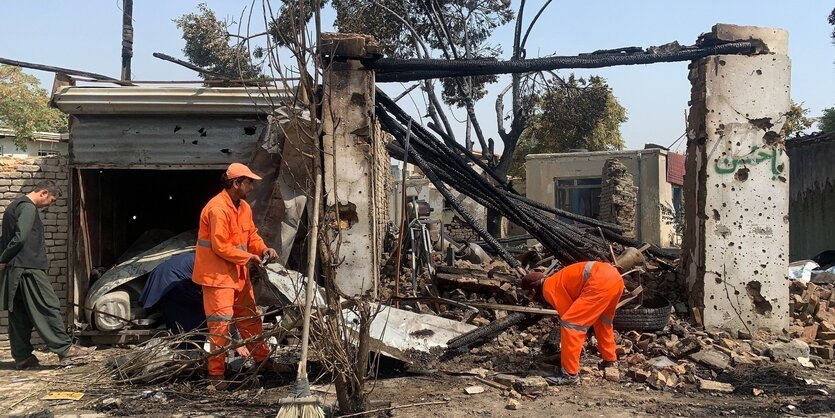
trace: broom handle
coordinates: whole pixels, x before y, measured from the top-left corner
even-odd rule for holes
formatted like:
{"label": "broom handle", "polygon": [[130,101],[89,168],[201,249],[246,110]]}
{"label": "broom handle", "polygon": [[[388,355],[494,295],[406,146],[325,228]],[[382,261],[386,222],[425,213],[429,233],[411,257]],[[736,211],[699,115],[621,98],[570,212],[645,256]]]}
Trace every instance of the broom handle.
{"label": "broom handle", "polygon": [[314,279],[317,251],[319,214],[320,198],[322,190],[322,176],[319,161],[319,152],[314,152],[313,170],[315,179],[313,209],[311,216],[311,239],[308,243],[308,265],[306,283],[305,303],[302,332],[301,358],[299,364],[297,375],[297,379],[307,378],[307,360],[309,341],[310,325],[315,283]]}

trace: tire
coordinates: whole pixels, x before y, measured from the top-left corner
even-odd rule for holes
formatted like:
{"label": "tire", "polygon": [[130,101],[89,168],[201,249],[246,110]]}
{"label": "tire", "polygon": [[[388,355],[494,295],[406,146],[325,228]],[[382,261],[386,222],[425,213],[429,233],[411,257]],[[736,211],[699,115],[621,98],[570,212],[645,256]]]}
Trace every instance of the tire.
{"label": "tire", "polygon": [[644,302],[643,307],[637,308],[632,308],[627,306],[623,307],[616,312],[613,322],[614,328],[619,331],[659,331],[665,328],[670,318],[672,307],[670,303],[662,297],[658,296],[654,296],[653,298]]}
{"label": "tire", "polygon": [[525,321],[528,317],[525,313],[517,312],[513,312],[501,319],[494,321],[489,324],[471,331],[449,340],[447,343],[447,349],[456,349],[470,345],[483,340],[490,339],[497,336],[512,326],[517,325]]}

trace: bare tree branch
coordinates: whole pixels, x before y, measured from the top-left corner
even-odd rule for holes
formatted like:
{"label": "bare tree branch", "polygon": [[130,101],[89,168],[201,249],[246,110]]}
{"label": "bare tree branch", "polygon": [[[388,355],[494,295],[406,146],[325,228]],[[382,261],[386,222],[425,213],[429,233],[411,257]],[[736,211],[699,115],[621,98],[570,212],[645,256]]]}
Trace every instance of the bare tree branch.
{"label": "bare tree branch", "polygon": [[525,47],[529,35],[534,26],[538,19],[553,0],[547,0],[542,6],[529,25],[521,42],[520,47],[522,54],[523,59],[526,55]]}
{"label": "bare tree branch", "polygon": [[[430,104],[427,109],[430,116],[437,125],[442,125],[450,137],[455,139],[455,136],[448,119],[435,92],[434,86],[431,80],[425,80],[423,89],[429,98]],[[416,56],[420,57],[420,49],[422,49],[425,56],[428,58],[430,55],[429,49],[420,37],[416,29],[404,18],[379,1],[374,0],[374,3],[388,12],[392,16],[405,25],[410,31],[412,36],[412,40],[415,45]]]}
{"label": "bare tree branch", "polygon": [[503,139],[506,132],[504,126],[504,107],[503,98],[506,93],[512,88],[513,84],[508,84],[497,96],[495,108],[496,110],[497,122],[497,126],[499,134]]}

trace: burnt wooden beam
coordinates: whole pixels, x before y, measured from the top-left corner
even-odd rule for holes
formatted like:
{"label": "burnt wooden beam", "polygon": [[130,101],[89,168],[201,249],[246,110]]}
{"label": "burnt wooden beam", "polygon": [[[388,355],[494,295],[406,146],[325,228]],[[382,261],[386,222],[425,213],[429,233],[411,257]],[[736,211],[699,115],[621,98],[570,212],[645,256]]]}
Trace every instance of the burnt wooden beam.
{"label": "burnt wooden beam", "polygon": [[8,65],[37,70],[83,77],[99,80],[107,81],[122,85],[134,85],[128,81],[119,80],[100,74],[65,68],[14,60],[4,58],[0,58],[0,64],[4,64]]}

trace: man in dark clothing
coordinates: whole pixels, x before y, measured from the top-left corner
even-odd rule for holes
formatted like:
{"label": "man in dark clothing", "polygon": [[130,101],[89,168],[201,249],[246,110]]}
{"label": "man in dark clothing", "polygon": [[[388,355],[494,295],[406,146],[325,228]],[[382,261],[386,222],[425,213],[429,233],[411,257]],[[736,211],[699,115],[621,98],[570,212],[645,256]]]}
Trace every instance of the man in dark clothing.
{"label": "man in dark clothing", "polygon": [[163,315],[167,328],[174,334],[190,331],[205,326],[206,319],[203,307],[202,287],[192,282],[192,275],[195,257],[194,251],[174,256],[159,265],[151,271],[139,300],[141,305],[146,309],[159,308]]}
{"label": "man in dark clothing", "polygon": [[33,353],[33,347],[30,341],[33,326],[50,350],[58,355],[61,360],[86,356],[93,351],[72,344],[63,321],[59,301],[46,274],[48,263],[44,239],[44,229],[37,209],[51,206],[62,194],[54,181],[39,182],[31,192],[14,200],[6,207],[2,220],[2,234],[0,240],[0,310],[9,310],[9,337],[12,355],[19,370],[39,365],[38,359]]}

